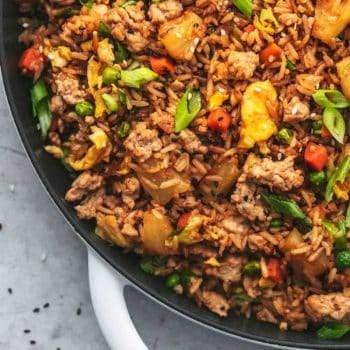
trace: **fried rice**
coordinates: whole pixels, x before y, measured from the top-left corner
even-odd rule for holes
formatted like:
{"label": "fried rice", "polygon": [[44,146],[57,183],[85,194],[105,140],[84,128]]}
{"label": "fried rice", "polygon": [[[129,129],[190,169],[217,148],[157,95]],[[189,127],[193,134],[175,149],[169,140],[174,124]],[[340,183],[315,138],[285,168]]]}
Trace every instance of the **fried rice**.
{"label": "fried rice", "polygon": [[[342,126],[349,114],[350,84],[350,27],[350,1],[272,0],[242,1],[252,5],[251,11],[242,8],[239,1],[217,0],[114,1],[36,0],[19,1],[20,22],[24,29],[18,40],[27,47],[19,63],[20,69],[49,91],[44,97],[33,101],[45,142],[45,150],[61,160],[73,178],[65,199],[74,205],[78,218],[96,222],[96,235],[128,251],[142,255],[140,265],[145,272],[163,278],[168,287],[224,318],[230,312],[277,324],[281,329],[304,330],[310,325],[350,321],[350,265],[348,237],[349,217],[347,210],[350,186],[348,171],[337,179],[335,174],[346,162],[350,153],[348,129]],[[47,97],[49,124],[42,122],[39,110]],[[330,109],[336,119],[331,127],[327,118]],[[333,104],[329,97],[335,90],[338,95]],[[326,102],[317,98],[326,89]]]}

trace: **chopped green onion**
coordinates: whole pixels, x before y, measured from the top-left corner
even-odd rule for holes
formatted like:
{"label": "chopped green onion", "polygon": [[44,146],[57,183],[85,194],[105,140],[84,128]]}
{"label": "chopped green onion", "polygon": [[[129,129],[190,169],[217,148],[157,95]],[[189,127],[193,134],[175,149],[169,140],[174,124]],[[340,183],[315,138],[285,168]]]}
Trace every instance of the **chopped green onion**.
{"label": "chopped green onion", "polygon": [[176,107],[175,120],[175,132],[179,132],[183,130],[188,127],[188,126],[198,114],[201,108],[201,96],[199,90],[193,88],[189,88],[181,98]]}
{"label": "chopped green onion", "polygon": [[82,117],[88,116],[93,114],[94,110],[94,107],[90,102],[86,101],[80,101],[82,102],[78,102],[75,106],[75,110],[78,115]]}
{"label": "chopped green onion", "polygon": [[344,141],[345,134],[346,130],[346,127],[344,119],[342,115],[337,109],[330,107],[326,107],[323,114],[323,121],[325,126],[334,138],[336,140],[340,143],[342,144]]}
{"label": "chopped green onion", "polygon": [[324,220],[323,219],[322,224],[331,235],[335,238],[339,237],[339,227],[338,227],[332,222],[328,220]]}
{"label": "chopped green onion", "polygon": [[346,213],[345,222],[345,226],[348,228],[350,228],[350,202],[349,202]]}
{"label": "chopped green onion", "polygon": [[137,1],[135,0],[129,0],[125,1],[121,6],[120,4],[120,7],[125,8],[129,6],[133,6],[136,5]]}
{"label": "chopped green onion", "polygon": [[30,92],[32,104],[32,108],[34,117],[37,117],[39,122],[41,133],[42,139],[46,139],[49,130],[51,125],[52,120],[52,116],[50,108],[50,104],[48,91],[44,82],[43,79],[39,79],[34,85]]}
{"label": "chopped green onion", "polygon": [[269,224],[269,228],[279,228],[284,226],[284,222],[283,220],[279,218],[274,218],[276,219],[272,219]]}
{"label": "chopped green onion", "polygon": [[240,10],[240,12],[250,19],[252,18],[253,4],[252,0],[232,0],[234,5]]}
{"label": "chopped green onion", "polygon": [[336,323],[337,324],[330,324],[322,326],[318,331],[317,334],[319,338],[327,340],[340,339],[350,331],[350,327],[349,325]]}
{"label": "chopped green onion", "polygon": [[311,172],[309,176],[309,179],[311,183],[317,186],[319,186],[325,182],[326,178],[326,174],[324,170],[320,170],[322,171],[315,172]]}
{"label": "chopped green onion", "polygon": [[312,230],[313,226],[312,222],[311,221],[308,217],[303,218],[305,219],[300,219],[296,222],[298,229],[301,233],[307,233]]}
{"label": "chopped green onion", "polygon": [[340,91],[336,90],[324,89],[320,89],[315,92],[312,96],[315,102],[321,106],[325,107],[342,108],[346,108],[350,106],[350,102]]}
{"label": "chopped green onion", "polygon": [[175,287],[181,283],[181,278],[179,274],[175,272],[168,276],[165,281],[165,285],[169,288],[171,288],[171,289]]}
{"label": "chopped green onion", "polygon": [[343,270],[349,268],[350,268],[350,250],[344,250],[337,253],[335,262],[338,269]]}
{"label": "chopped green onion", "polygon": [[331,201],[333,197],[333,189],[337,182],[343,183],[348,175],[350,170],[350,156],[346,156],[343,161],[339,164],[337,166],[331,175],[327,185],[325,194],[325,198],[327,202]]}
{"label": "chopped green onion", "polygon": [[124,120],[116,130],[116,135],[120,138],[125,138],[128,134],[130,130],[131,127],[129,123],[125,121]]}
{"label": "chopped green onion", "polygon": [[119,88],[118,93],[119,102],[123,105],[126,106],[127,102],[125,93],[121,90]]}
{"label": "chopped green onion", "polygon": [[111,34],[111,32],[108,26],[102,21],[100,21],[99,24],[98,28],[98,32],[101,36],[105,37],[109,37]]}
{"label": "chopped green onion", "polygon": [[124,45],[118,42],[116,42],[116,49],[117,47],[115,54],[115,58],[117,63],[120,63],[128,59],[129,58],[129,54],[128,50],[124,47]]}
{"label": "chopped green onion", "polygon": [[322,119],[318,120],[313,121],[312,126],[314,136],[315,135],[321,135],[322,127],[323,127],[323,123]]}
{"label": "chopped green onion", "polygon": [[121,79],[127,87],[128,86],[134,88],[139,88],[143,85],[149,82],[158,78],[158,74],[148,68],[144,67],[130,71],[128,70],[122,70],[121,73]]}
{"label": "chopped green onion", "polygon": [[291,72],[292,71],[296,70],[296,66],[287,58],[286,59],[286,64],[287,70],[288,68]]}
{"label": "chopped green onion", "polygon": [[253,260],[248,262],[243,266],[242,271],[243,273],[248,275],[251,276],[256,276],[260,274],[261,272],[261,267],[260,262],[256,260]]}
{"label": "chopped green onion", "polygon": [[293,132],[290,130],[286,128],[283,128],[279,130],[276,136],[276,138],[279,142],[283,144],[288,145],[290,144],[293,138]]}
{"label": "chopped green onion", "polygon": [[85,6],[91,9],[94,5],[94,0],[79,0],[80,4],[83,6]]}
{"label": "chopped green onion", "polygon": [[120,79],[121,74],[119,69],[115,67],[106,67],[103,72],[103,83],[107,85],[115,84],[118,79]]}
{"label": "chopped green onion", "polygon": [[306,216],[297,204],[296,202],[283,196],[270,194],[266,194],[262,193],[261,196],[264,201],[274,210],[277,212],[297,219],[297,223],[300,231],[304,233],[309,232],[313,226],[310,220]]}
{"label": "chopped green onion", "polygon": [[300,208],[294,201],[287,198],[279,195],[265,194],[262,193],[261,195],[263,199],[271,208],[280,213],[298,219],[304,219],[305,215]]}
{"label": "chopped green onion", "polygon": [[114,97],[112,95],[108,94],[102,94],[102,98],[103,100],[105,105],[109,111],[110,112],[117,112],[118,108],[118,103]]}
{"label": "chopped green onion", "polygon": [[144,256],[140,262],[140,266],[143,271],[148,274],[154,274],[157,269],[163,267],[167,264],[168,258],[168,257],[148,256]]}

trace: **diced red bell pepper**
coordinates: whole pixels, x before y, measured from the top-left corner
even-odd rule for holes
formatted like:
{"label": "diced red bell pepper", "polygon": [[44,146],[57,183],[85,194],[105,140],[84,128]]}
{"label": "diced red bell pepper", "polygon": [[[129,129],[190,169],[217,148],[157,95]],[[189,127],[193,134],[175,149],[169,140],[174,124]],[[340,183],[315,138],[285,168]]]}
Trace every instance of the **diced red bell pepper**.
{"label": "diced red bell pepper", "polygon": [[181,228],[179,229],[186,227],[187,224],[191,216],[192,212],[188,212],[183,214],[179,217],[177,225],[177,228]]}
{"label": "diced red bell pepper", "polygon": [[306,147],[304,155],[304,159],[307,165],[313,169],[317,171],[321,170],[327,165],[328,161],[328,153],[326,147],[322,145],[314,143],[315,142],[309,142]]}
{"label": "diced red bell pepper", "polygon": [[283,280],[283,274],[281,268],[281,263],[279,259],[273,258],[271,259],[270,259],[267,265],[268,274],[270,279],[277,283],[281,283]]}

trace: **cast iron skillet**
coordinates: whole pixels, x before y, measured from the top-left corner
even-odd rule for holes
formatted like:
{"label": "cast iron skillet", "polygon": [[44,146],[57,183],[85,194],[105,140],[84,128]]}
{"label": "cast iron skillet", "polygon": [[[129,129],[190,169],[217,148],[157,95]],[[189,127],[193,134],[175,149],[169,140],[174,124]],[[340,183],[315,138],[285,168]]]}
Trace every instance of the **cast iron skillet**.
{"label": "cast iron skillet", "polygon": [[16,20],[18,16],[15,2],[11,0],[0,0],[0,59],[4,83],[10,107],[18,130],[27,152],[44,186],[60,210],[72,226],[77,235],[94,250],[106,261],[140,289],[160,302],[193,320],[227,335],[243,337],[266,345],[285,346],[294,348],[319,349],[349,349],[349,345],[340,342],[322,341],[317,338],[315,331],[310,331],[301,333],[292,331],[280,332],[277,326],[232,315],[224,319],[220,319],[205,309],[197,307],[191,300],[177,295],[166,288],[161,280],[147,276],[140,269],[138,263],[139,258],[132,254],[124,255],[119,248],[109,246],[93,234],[93,225],[79,220],[74,213],[73,207],[63,200],[66,191],[71,181],[66,171],[59,162],[43,151],[40,135],[37,129],[36,122],[32,116],[29,95],[30,81],[19,74],[17,67],[18,58],[23,50],[22,46],[18,44],[17,39],[21,29]]}

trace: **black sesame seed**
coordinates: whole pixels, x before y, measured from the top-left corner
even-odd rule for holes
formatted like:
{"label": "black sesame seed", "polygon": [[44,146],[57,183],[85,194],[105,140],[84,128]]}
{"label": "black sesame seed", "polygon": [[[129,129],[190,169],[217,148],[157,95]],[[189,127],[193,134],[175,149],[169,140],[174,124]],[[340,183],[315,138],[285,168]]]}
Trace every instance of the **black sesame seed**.
{"label": "black sesame seed", "polygon": [[79,316],[81,313],[81,308],[79,307],[76,312],[77,315]]}
{"label": "black sesame seed", "polygon": [[11,294],[13,293],[12,288],[8,288],[8,293]]}
{"label": "black sesame seed", "polygon": [[2,226],[3,227],[1,223],[0,224],[0,230],[2,230]]}
{"label": "black sesame seed", "polygon": [[35,340],[31,340],[30,343],[31,345],[35,345],[36,343],[36,341]]}
{"label": "black sesame seed", "polygon": [[40,308],[36,307],[38,308],[34,308],[33,311],[33,313],[39,313],[40,312]]}
{"label": "black sesame seed", "polygon": [[61,350],[61,348],[59,347],[55,350]]}
{"label": "black sesame seed", "polygon": [[47,308],[51,305],[49,303],[45,303],[43,306],[43,308]]}
{"label": "black sesame seed", "polygon": [[26,328],[23,332],[26,334],[31,333],[31,330],[27,329]]}

